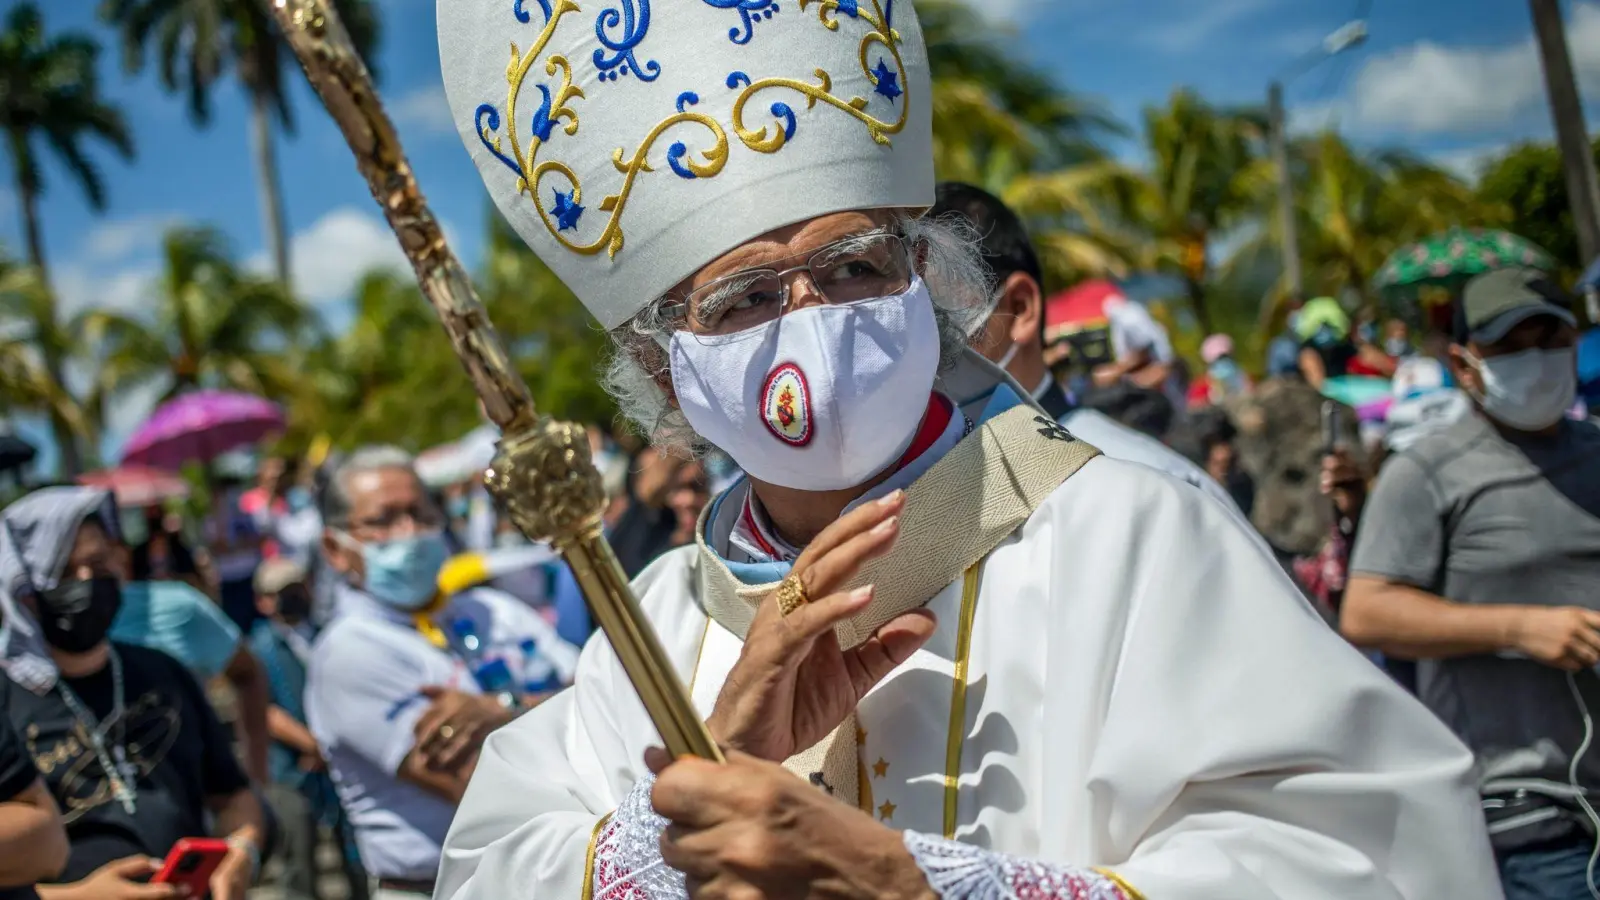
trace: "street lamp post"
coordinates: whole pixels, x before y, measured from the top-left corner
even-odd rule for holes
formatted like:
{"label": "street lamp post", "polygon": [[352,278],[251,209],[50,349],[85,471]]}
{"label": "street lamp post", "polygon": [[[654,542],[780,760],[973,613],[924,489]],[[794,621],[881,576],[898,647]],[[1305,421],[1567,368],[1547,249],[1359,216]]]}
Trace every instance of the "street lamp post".
{"label": "street lamp post", "polygon": [[1304,289],[1300,263],[1292,181],[1288,157],[1283,91],[1284,84],[1326,59],[1361,44],[1369,36],[1365,20],[1356,20],[1346,24],[1323,40],[1317,48],[1300,59],[1269,84],[1268,93],[1269,145],[1278,183],[1277,213],[1280,221],[1281,243],[1285,281],[1291,296],[1299,297]]}

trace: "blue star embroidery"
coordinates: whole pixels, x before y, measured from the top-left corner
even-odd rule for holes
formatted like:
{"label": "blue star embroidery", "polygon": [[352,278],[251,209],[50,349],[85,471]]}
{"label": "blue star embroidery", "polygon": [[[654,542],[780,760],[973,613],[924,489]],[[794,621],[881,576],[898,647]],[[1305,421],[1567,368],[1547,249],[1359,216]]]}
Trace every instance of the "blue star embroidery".
{"label": "blue star embroidery", "polygon": [[574,201],[574,192],[563,192],[556,189],[555,194],[554,206],[551,211],[557,222],[559,231],[574,230],[585,208]]}
{"label": "blue star embroidery", "polygon": [[903,93],[898,84],[898,73],[890,69],[881,57],[877,66],[872,72],[876,79],[875,92],[883,96],[892,102]]}

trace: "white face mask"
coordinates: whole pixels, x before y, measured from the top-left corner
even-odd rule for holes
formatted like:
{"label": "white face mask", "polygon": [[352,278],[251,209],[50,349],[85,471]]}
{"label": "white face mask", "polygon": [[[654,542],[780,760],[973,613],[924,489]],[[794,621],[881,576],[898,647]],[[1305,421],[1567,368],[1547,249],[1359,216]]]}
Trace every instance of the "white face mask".
{"label": "white face mask", "polygon": [[671,374],[678,403],[697,433],[727,453],[746,473],[759,480],[800,490],[835,490],[858,486],[890,466],[909,444],[927,408],[939,361],[939,332],[926,284],[918,277],[903,294],[844,305],[819,305],[792,312],[749,332],[723,336],[698,336],[678,331],[670,341]]}
{"label": "white face mask", "polygon": [[1468,362],[1480,373],[1483,393],[1474,395],[1487,415],[1514,429],[1529,431],[1544,429],[1557,422],[1574,404],[1576,392],[1576,367],[1575,350],[1570,348],[1555,350],[1533,349],[1486,359],[1468,358]]}

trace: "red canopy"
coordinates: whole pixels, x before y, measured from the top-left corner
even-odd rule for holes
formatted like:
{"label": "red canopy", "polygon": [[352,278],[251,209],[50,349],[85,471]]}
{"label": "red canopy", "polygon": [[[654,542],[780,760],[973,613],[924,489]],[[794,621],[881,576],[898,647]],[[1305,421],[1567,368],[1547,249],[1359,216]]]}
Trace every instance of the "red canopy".
{"label": "red canopy", "polygon": [[1108,300],[1124,299],[1121,290],[1112,282],[1104,280],[1090,280],[1060,292],[1048,298],[1045,304],[1045,341],[1049,343],[1078,332],[1106,327],[1108,323],[1105,308]]}

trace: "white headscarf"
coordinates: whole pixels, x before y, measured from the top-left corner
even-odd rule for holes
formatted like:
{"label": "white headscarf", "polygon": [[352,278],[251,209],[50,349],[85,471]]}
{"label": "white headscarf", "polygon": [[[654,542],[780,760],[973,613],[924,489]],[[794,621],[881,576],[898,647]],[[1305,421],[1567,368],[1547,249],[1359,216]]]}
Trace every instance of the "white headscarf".
{"label": "white headscarf", "polygon": [[81,524],[94,515],[114,539],[120,534],[113,495],[105,489],[84,487],[49,487],[30,493],[0,512],[0,667],[14,681],[40,694],[54,687],[58,671],[45,646],[36,620],[18,600],[23,594],[51,589],[58,584]]}

